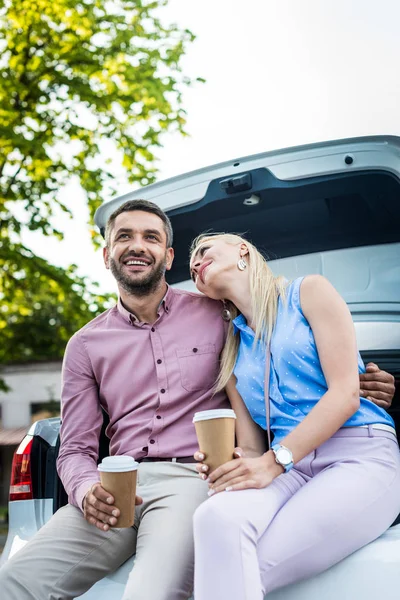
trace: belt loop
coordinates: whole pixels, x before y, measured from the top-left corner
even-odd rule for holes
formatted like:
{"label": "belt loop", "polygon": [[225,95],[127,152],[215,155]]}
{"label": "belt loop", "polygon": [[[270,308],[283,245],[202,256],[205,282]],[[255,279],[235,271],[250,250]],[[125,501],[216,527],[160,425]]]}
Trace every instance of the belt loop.
{"label": "belt loop", "polygon": [[176,463],[177,462],[177,458],[173,458],[172,457],[171,462]]}
{"label": "belt loop", "polygon": [[368,427],[368,433],[370,438],[374,437],[373,424],[369,424]]}

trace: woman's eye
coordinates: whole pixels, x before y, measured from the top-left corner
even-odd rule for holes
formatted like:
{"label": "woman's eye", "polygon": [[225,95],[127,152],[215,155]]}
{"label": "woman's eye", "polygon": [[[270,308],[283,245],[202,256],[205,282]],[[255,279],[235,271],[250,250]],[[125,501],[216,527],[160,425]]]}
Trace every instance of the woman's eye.
{"label": "woman's eye", "polygon": [[200,250],[199,252],[201,257],[203,257],[205,253],[209,248],[209,246],[203,246]]}

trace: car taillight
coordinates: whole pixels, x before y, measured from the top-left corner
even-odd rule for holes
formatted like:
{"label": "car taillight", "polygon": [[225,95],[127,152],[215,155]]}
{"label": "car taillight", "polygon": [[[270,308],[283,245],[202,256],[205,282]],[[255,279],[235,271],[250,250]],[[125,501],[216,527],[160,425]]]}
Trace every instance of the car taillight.
{"label": "car taillight", "polygon": [[28,500],[33,498],[31,470],[31,453],[33,438],[27,435],[20,444],[14,455],[12,465],[12,470],[10,486],[10,493],[9,497],[10,501],[23,500]]}

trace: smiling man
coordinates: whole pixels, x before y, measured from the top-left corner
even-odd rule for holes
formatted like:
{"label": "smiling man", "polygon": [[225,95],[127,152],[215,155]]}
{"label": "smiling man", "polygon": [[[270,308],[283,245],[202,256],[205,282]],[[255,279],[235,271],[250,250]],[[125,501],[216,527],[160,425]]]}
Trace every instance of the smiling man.
{"label": "smiling man", "polygon": [[[172,229],[160,227],[160,216],[142,211],[136,211],[133,224],[131,212],[123,212],[117,215],[114,219],[110,219],[106,233],[106,246],[104,250],[104,258],[106,267],[110,269],[119,286],[125,294],[134,295],[139,298],[146,297],[156,292],[161,285],[163,293],[166,289],[164,280],[165,272],[171,268],[173,259],[172,238]],[[136,245],[134,240],[136,235]]]}
{"label": "smiling man", "polygon": [[[168,217],[154,203],[138,200],[125,203],[111,215],[106,230],[105,264],[117,281],[119,292],[118,304],[93,320],[71,338],[66,351],[63,368],[61,447],[58,460],[58,470],[69,497],[69,504],[59,510],[28,544],[0,569],[0,587],[6,600],[68,600],[80,596],[98,580],[116,569],[135,553],[136,559],[122,600],[187,600],[192,591],[194,554],[192,532],[192,516],[199,504],[207,498],[208,486],[197,474],[193,457],[197,444],[192,418],[195,411],[228,406],[225,393],[213,391],[218,372],[218,360],[225,341],[225,324],[221,317],[222,307],[220,303],[197,294],[168,287],[164,276],[173,263],[172,230]],[[109,417],[110,454],[132,456],[140,463],[135,527],[123,529],[114,528],[119,511],[109,493],[100,485],[97,467],[99,437],[103,420],[102,409]],[[374,366],[363,383],[375,400],[389,405],[394,392],[393,377]]]}

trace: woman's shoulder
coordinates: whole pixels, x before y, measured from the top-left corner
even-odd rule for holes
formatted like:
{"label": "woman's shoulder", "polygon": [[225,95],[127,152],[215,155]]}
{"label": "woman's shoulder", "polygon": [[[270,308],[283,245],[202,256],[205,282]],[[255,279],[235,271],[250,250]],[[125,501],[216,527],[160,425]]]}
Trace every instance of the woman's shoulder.
{"label": "woman's shoulder", "polygon": [[297,302],[299,295],[300,286],[305,278],[305,276],[301,276],[291,280],[287,281],[285,289],[285,293],[284,300],[288,303]]}
{"label": "woman's shoulder", "polygon": [[301,291],[302,295],[307,294],[307,295],[318,294],[322,293],[327,294],[332,293],[335,289],[328,279],[324,276],[319,274],[311,274],[300,278],[299,289],[301,285]]}
{"label": "woman's shoulder", "polygon": [[319,274],[310,274],[295,278],[289,282],[286,287],[286,292],[284,302],[288,307],[295,308],[295,307],[302,311],[302,301],[306,298],[321,297],[325,297],[335,291],[331,283],[323,276]]}

